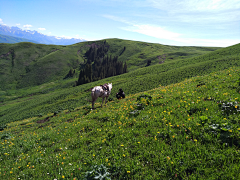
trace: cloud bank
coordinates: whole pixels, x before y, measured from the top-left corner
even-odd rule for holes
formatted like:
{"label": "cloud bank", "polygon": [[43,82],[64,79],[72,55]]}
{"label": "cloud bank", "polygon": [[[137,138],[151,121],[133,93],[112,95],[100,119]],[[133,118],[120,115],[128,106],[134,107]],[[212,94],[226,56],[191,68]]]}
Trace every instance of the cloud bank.
{"label": "cloud bank", "polygon": [[37,28],[42,31],[47,30],[44,28]]}
{"label": "cloud bank", "polygon": [[28,30],[33,26],[28,24],[27,24],[22,26],[24,27],[22,28],[28,29]]}
{"label": "cloud bank", "polygon": [[106,14],[102,16],[104,17],[124,24],[118,28],[123,30],[146,35],[162,40],[169,40],[173,44],[179,45],[210,46],[219,46],[224,47],[239,43],[240,43],[239,30],[240,12],[240,0],[180,0],[146,0],[139,2],[147,10],[146,13],[140,13],[140,11],[136,11],[136,13],[131,16],[124,15],[124,17],[118,16],[120,15],[115,16],[111,14]]}

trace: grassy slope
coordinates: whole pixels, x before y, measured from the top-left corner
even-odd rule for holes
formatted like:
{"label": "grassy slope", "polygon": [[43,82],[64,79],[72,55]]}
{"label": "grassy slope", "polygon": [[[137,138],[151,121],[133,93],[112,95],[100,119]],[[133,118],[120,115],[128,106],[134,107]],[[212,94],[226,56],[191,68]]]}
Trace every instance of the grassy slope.
{"label": "grassy slope", "polygon": [[[63,79],[71,67],[78,71],[79,65],[84,62],[84,54],[89,48],[91,44],[103,42],[101,41],[96,41],[94,42],[83,42],[76,44],[67,46],[47,45],[29,43],[7,44],[0,44],[0,66],[3,67],[0,71],[0,81],[2,90],[16,89],[32,86],[34,86],[53,81]],[[110,44],[109,55],[119,55],[125,45],[126,49],[125,52],[120,56],[119,60],[123,61],[127,61],[128,66],[130,71],[146,66],[148,60],[152,60],[152,64],[157,64],[164,59],[165,63],[169,60],[173,61],[177,58],[183,58],[195,56],[219,49],[219,48],[184,47],[166,46],[158,44],[154,44],[141,42],[131,41],[116,39],[109,39],[106,41]],[[161,60],[157,59],[159,55],[163,58]],[[12,48],[15,52],[10,54]]]}
{"label": "grassy slope", "polygon": [[194,76],[206,74],[234,66],[240,66],[240,57],[239,52],[240,48],[240,44],[226,48],[222,49],[197,57],[192,58],[180,59],[173,61],[169,61],[165,63],[139,69],[122,75],[109,78],[76,87],[71,87],[76,79],[72,79],[55,82],[42,85],[28,89],[24,89],[7,94],[2,91],[3,102],[0,106],[0,122],[5,123],[51,112],[60,111],[67,109],[71,109],[88,103],[87,99],[90,99],[90,94],[89,89],[97,85],[103,84],[107,82],[113,82],[113,90],[110,97],[115,99],[115,95],[119,88],[123,88],[123,89],[127,95],[133,94],[155,88],[159,86],[159,84],[164,85],[180,82],[185,79]]}
{"label": "grassy slope", "polygon": [[[192,78],[179,83],[166,86],[162,86],[146,92],[129,95],[124,100],[109,102],[103,109],[98,102],[96,110],[91,111],[89,105],[81,106],[71,110],[62,111],[56,115],[51,114],[45,114],[41,117],[35,117],[16,122],[9,123],[5,129],[0,132],[1,141],[0,146],[0,179],[63,179],[83,179],[87,171],[91,170],[92,165],[103,165],[109,169],[105,170],[110,173],[109,177],[113,179],[240,179],[240,161],[240,128],[239,119],[240,105],[239,66],[222,71],[214,72],[205,76]],[[229,104],[224,106],[224,102]]]}
{"label": "grassy slope", "polygon": [[125,40],[119,39],[107,39],[107,41],[110,45],[110,50],[108,51],[114,55],[119,55],[123,49],[125,45],[126,49],[119,58],[119,60],[124,61],[128,60],[127,61],[129,71],[135,70],[146,66],[148,60],[152,61],[151,65],[162,63],[162,61],[166,62],[173,61],[177,59],[181,59],[188,58],[205,54],[216,50],[221,48],[211,47],[200,47],[172,46],[150,43],[142,42]]}
{"label": "grassy slope", "polygon": [[[47,82],[55,80],[59,78],[59,76],[64,77],[67,73],[71,67],[77,66],[78,62],[78,56],[72,52],[70,48],[54,45],[47,45],[28,43],[19,43],[17,44],[1,44],[1,54],[6,54],[11,51],[9,50],[14,48],[14,58],[10,55],[2,57],[0,62],[2,67],[5,67],[1,71],[1,78],[2,88],[8,89],[12,89],[41,84]],[[26,67],[28,67],[30,71],[26,72]],[[14,62],[14,65],[11,63]]]}
{"label": "grassy slope", "polygon": [[0,43],[13,43],[26,42],[39,43],[37,42],[32,40],[21,38],[10,36],[0,34]]}

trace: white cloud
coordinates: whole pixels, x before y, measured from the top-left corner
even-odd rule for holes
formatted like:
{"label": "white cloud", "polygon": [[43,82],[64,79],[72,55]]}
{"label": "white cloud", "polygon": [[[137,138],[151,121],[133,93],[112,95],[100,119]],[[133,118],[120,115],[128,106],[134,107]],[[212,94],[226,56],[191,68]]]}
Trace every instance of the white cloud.
{"label": "white cloud", "polygon": [[135,24],[131,22],[127,21],[124,19],[119,17],[108,15],[104,15],[103,17],[116,21],[118,21],[130,25],[126,27],[121,27],[121,29],[128,31],[135,32],[146,35],[161,39],[165,39],[172,40],[180,36],[181,34],[173,32],[170,31],[165,28],[154,25],[144,24]]}
{"label": "white cloud", "polygon": [[61,36],[55,37],[60,39],[62,38],[67,39],[72,39],[73,37],[63,35]]}
{"label": "white cloud", "polygon": [[17,23],[16,26],[20,26],[20,23]]}
{"label": "white cloud", "polygon": [[82,40],[84,40],[84,38],[83,37],[86,35],[82,35],[84,36],[81,38],[79,35],[78,33],[77,36],[76,34],[74,38]]}
{"label": "white cloud", "polygon": [[176,38],[175,41],[182,45],[184,44],[186,46],[203,46],[220,47],[225,47],[240,43],[240,39],[208,39],[192,38]]}
{"label": "white cloud", "polygon": [[146,35],[162,39],[170,39],[175,38],[180,36],[180,34],[178,33],[172,32],[168,30],[165,29],[167,28],[160,27],[155,25],[143,24],[137,24],[126,20],[120,17],[118,17],[110,15],[103,15],[103,17],[116,21],[124,23],[130,25],[126,27],[121,27],[121,29],[128,31],[135,32]]}
{"label": "white cloud", "polygon": [[170,31],[165,28],[153,25],[131,25],[133,26],[124,27],[121,29],[128,31],[135,32],[149,36],[164,40],[169,40],[173,42],[174,42],[175,45],[194,46],[204,46],[221,47],[225,47],[230,46],[235,44],[240,43],[240,39],[213,39],[195,38],[191,38],[185,37],[186,35]]}
{"label": "white cloud", "polygon": [[235,21],[240,20],[240,1],[238,0],[180,0],[182,1],[176,0],[160,0],[162,1],[156,0],[147,0],[148,2],[153,8],[161,10],[163,12],[165,12],[167,20],[169,16],[172,18],[176,19],[176,21],[183,22],[194,22],[192,23],[199,22],[204,23],[208,22],[209,23],[218,21],[219,22],[231,22]]}
{"label": "white cloud", "polygon": [[37,28],[42,31],[47,30],[44,28]]}
{"label": "white cloud", "polygon": [[165,39],[172,40],[180,36],[180,34],[178,33],[173,32],[169,31],[164,28],[156,26],[150,25],[132,25],[134,26],[130,26],[122,28],[124,30],[135,32],[139,32],[138,33],[150,36],[161,39]]}
{"label": "white cloud", "polygon": [[168,30],[165,29],[167,28],[160,27],[155,25],[141,24],[143,25],[137,24],[133,24],[135,23],[126,20],[122,18],[110,15],[104,15],[103,17],[116,21],[124,23],[130,25],[126,27],[121,27],[121,29],[128,31],[135,32],[146,35],[161,39],[173,39],[180,36],[180,34],[178,33],[172,32]]}
{"label": "white cloud", "polygon": [[176,0],[160,0],[162,1],[156,0],[147,0],[149,4],[155,8],[163,10],[174,13],[176,13],[183,12],[181,13],[190,12],[197,12],[218,11],[235,10],[240,8],[240,1],[238,0],[180,0],[182,1]]}
{"label": "white cloud", "polygon": [[[119,22],[123,23],[127,26],[122,25],[121,29],[132,32],[136,32],[142,34],[160,39],[169,41],[176,45],[197,46],[216,46],[224,47],[239,43],[240,43],[240,37],[235,35],[239,33],[240,11],[240,0],[144,0],[144,2],[140,1],[146,9],[141,12],[132,10],[138,13],[132,13],[131,19],[124,19],[124,16],[118,17],[111,15],[103,15],[103,17]],[[137,18],[134,21],[133,18]],[[125,15],[127,18],[128,14]]]}
{"label": "white cloud", "polygon": [[122,18],[110,15],[103,15],[103,17],[116,21],[121,22],[127,24],[133,25],[134,24]]}
{"label": "white cloud", "polygon": [[3,23],[3,21],[0,17],[0,23]]}
{"label": "white cloud", "polygon": [[28,24],[27,24],[22,26],[24,27],[22,28],[29,29],[33,26]]}

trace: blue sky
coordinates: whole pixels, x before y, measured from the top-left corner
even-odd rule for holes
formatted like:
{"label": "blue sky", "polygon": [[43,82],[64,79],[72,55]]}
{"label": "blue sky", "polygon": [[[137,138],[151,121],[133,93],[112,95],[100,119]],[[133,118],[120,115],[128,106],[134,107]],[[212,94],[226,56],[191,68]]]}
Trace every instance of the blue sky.
{"label": "blue sky", "polygon": [[117,38],[157,43],[169,45],[188,46],[215,46],[224,47],[240,43],[240,0],[0,0],[0,24],[4,24],[8,26],[17,26],[23,29],[36,30],[44,34],[49,35],[82,38],[88,40],[96,40],[108,38]]}

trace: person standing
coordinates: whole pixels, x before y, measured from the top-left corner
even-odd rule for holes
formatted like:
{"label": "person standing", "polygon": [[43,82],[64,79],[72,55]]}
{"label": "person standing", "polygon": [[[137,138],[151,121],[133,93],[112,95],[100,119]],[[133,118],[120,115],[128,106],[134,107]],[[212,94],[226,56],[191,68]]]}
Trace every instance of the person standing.
{"label": "person standing", "polygon": [[120,87],[118,94],[117,92],[116,96],[117,99],[124,98],[125,98],[125,94],[121,88]]}

